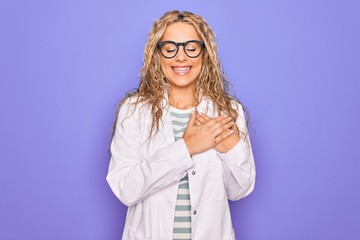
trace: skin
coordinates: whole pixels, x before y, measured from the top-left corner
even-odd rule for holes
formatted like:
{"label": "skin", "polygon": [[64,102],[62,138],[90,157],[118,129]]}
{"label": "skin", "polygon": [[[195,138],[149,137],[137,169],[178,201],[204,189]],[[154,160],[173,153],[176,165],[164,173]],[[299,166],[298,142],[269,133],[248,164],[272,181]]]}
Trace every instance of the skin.
{"label": "skin", "polygon": [[[236,125],[237,124],[233,124],[230,130],[232,134],[231,134],[227,137],[229,133],[226,131],[222,133],[224,136],[224,140],[221,141],[215,144],[214,149],[219,152],[223,153],[226,152],[231,149],[239,142],[240,138],[239,131]],[[196,115],[195,124],[198,126],[202,126],[200,125],[206,124],[212,120],[212,118],[211,118],[205,114],[198,114]]]}
{"label": "skin", "polygon": [[[232,148],[239,140],[239,136],[237,128],[231,118],[224,116],[220,116],[212,118],[204,114],[199,114],[193,113],[183,135],[183,139],[191,156],[203,152],[212,148],[220,152],[226,152]],[[161,68],[165,76],[170,83],[169,104],[180,109],[187,109],[193,107],[196,103],[195,94],[195,82],[200,73],[202,64],[202,55],[196,58],[189,58],[185,53],[181,45],[177,54],[174,58],[168,59],[161,56]],[[161,41],[185,42],[191,40],[201,40],[193,26],[187,23],[178,22],[167,27]],[[190,68],[184,72],[183,68]]]}
{"label": "skin", "polygon": [[[168,59],[161,56],[161,68],[163,73],[171,85],[170,94],[170,104],[181,109],[189,108],[194,105],[195,101],[194,94],[196,79],[200,73],[202,65],[202,55],[196,58],[188,58],[181,45],[177,54],[174,58]],[[167,27],[161,40],[162,41],[185,42],[189,40],[200,40],[200,38],[192,25],[186,23],[178,22]],[[184,73],[175,71],[174,68],[178,68],[181,67],[190,67],[190,70]]]}

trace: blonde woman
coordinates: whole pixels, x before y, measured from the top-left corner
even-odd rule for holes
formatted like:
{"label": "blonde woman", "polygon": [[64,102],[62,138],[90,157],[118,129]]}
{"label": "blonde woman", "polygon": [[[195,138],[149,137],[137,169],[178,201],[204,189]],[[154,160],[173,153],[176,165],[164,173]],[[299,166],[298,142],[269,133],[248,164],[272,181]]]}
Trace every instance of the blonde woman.
{"label": "blonde woman", "polygon": [[235,239],[229,208],[228,200],[237,200],[246,196],[253,191],[255,179],[255,166],[244,112],[241,104],[227,92],[229,83],[224,77],[218,57],[213,32],[203,18],[190,12],[171,11],[166,13],[153,25],[144,53],[144,62],[141,72],[141,80],[137,91],[129,94],[122,102],[114,126],[114,134],[111,146],[111,158],[107,180],[112,190],[122,203],[128,206],[128,210],[122,240],[176,240],[181,239],[204,240],[230,240]]}

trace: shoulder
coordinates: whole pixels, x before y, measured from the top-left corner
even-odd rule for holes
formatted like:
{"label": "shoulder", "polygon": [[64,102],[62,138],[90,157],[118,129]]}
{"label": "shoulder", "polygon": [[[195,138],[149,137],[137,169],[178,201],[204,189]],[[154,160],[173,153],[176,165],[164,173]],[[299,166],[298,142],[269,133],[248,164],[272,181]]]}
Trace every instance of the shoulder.
{"label": "shoulder", "polygon": [[114,126],[114,130],[118,131],[121,135],[125,133],[134,132],[131,134],[135,134],[138,130],[141,123],[147,115],[143,113],[145,108],[145,103],[140,97],[136,96],[128,96],[120,102],[118,107],[115,121]]}
{"label": "shoulder", "polygon": [[124,127],[124,126],[128,127],[132,126],[136,127],[143,120],[148,118],[148,106],[147,108],[146,103],[141,97],[135,96],[130,96],[126,98],[122,100],[122,101],[119,105],[117,111],[115,123],[116,127]]}
{"label": "shoulder", "polygon": [[146,108],[146,101],[140,96],[133,95],[135,96],[126,97],[128,98],[124,99],[120,105],[119,110],[119,115],[126,116],[132,115],[132,113],[139,112]]}
{"label": "shoulder", "polygon": [[[246,111],[245,108],[242,103],[237,100],[236,98],[233,98],[229,101],[231,105],[231,108],[235,110],[242,118],[245,118],[245,116],[244,112]],[[202,100],[212,104],[214,109],[216,108],[215,106],[215,102],[208,97],[204,97]]]}
{"label": "shoulder", "polygon": [[235,110],[236,110],[238,115],[236,120],[238,127],[241,132],[246,133],[248,130],[248,118],[247,111],[244,105],[240,102],[236,100],[233,100],[232,105],[234,109]]}
{"label": "shoulder", "polygon": [[248,119],[247,110],[243,104],[238,100],[235,98],[234,98],[230,100],[231,106],[231,108],[237,112],[237,120],[236,120],[240,128],[247,129],[247,123]]}
{"label": "shoulder", "polygon": [[231,101],[233,109],[237,111],[239,115],[239,117],[245,118],[244,109],[245,111],[244,107],[245,108],[242,103],[241,104],[238,100],[234,99]]}

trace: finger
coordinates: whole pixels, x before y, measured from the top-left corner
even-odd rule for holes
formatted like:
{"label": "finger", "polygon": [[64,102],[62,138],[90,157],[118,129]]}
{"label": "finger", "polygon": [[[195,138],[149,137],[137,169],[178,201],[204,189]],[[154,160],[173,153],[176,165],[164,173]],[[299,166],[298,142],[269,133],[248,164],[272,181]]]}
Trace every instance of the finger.
{"label": "finger", "polygon": [[[223,116],[219,116],[217,122],[213,123],[214,124],[209,126],[211,126],[211,130],[210,131],[212,132],[217,131],[220,127],[222,130],[222,131],[226,129],[227,128],[228,128],[232,127],[233,123],[231,120],[231,118]],[[225,128],[222,127],[225,126]]]}
{"label": "finger", "polygon": [[201,116],[204,120],[208,122],[209,121],[213,119],[211,118],[207,115],[203,113],[202,112]]}
{"label": "finger", "polygon": [[228,122],[227,118],[226,118],[223,116],[219,116],[215,118],[214,118],[209,121],[208,120],[208,124],[207,122],[208,126],[213,126],[222,121],[224,121]]}
{"label": "finger", "polygon": [[234,134],[234,130],[230,129],[229,129],[225,131],[221,134],[216,137],[215,136],[214,144],[216,145],[223,141],[224,140],[228,138],[232,135]]}
{"label": "finger", "polygon": [[230,130],[235,131],[232,128],[232,127],[234,124],[234,122],[230,122],[226,123],[226,124],[219,127],[214,130],[213,133],[216,137],[217,136],[228,130]]}
{"label": "finger", "polygon": [[196,115],[194,112],[190,117],[188,124],[188,126],[192,126],[191,127],[195,125]]}
{"label": "finger", "polygon": [[197,118],[195,121],[195,125],[197,126],[201,126],[202,125],[202,121],[201,123]]}
{"label": "finger", "polygon": [[205,119],[202,115],[198,115],[197,118],[197,120],[202,124],[204,124],[209,121]]}
{"label": "finger", "polygon": [[225,116],[227,115],[223,115],[218,117],[222,120],[220,120],[218,121],[222,124],[225,124],[232,121],[231,117]]}
{"label": "finger", "polygon": [[[235,126],[233,125],[237,125],[232,121],[228,122],[226,125],[225,123],[225,127],[229,128],[230,129],[231,129]],[[233,128],[233,130],[234,130],[234,129]]]}
{"label": "finger", "polygon": [[239,130],[237,125],[235,124],[233,124],[232,129],[233,130],[235,131],[233,132],[239,133]]}

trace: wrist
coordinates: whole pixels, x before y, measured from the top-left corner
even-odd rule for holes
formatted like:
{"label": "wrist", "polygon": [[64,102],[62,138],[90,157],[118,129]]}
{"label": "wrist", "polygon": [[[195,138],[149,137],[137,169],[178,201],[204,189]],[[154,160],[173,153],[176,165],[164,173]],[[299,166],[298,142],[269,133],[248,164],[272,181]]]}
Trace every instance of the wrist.
{"label": "wrist", "polygon": [[192,157],[193,153],[194,155],[193,150],[190,145],[184,137],[183,139],[185,144],[190,156]]}

